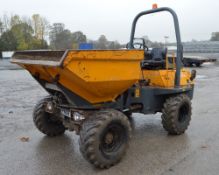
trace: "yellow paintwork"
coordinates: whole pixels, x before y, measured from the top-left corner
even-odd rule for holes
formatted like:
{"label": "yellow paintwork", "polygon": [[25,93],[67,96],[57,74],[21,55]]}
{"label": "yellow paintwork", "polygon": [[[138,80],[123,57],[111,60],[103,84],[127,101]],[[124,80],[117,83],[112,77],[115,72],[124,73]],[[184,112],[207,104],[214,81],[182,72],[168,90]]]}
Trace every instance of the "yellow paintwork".
{"label": "yellow paintwork", "polygon": [[[143,53],[140,51],[136,51],[118,50],[116,51],[71,51],[68,53],[64,62],[64,70],[63,76],[60,77],[60,83],[80,96],[92,103],[97,103],[111,101],[115,99],[119,95],[122,93],[139,80],[140,71],[139,68],[140,62],[143,58]],[[71,77],[68,76],[70,73]]]}
{"label": "yellow paintwork", "polygon": [[[169,88],[174,87],[175,73],[175,69],[171,69],[169,70],[145,70],[143,71],[143,75],[144,79],[149,80],[150,84],[150,86],[155,86]],[[188,84],[192,84],[194,83],[190,81],[191,74],[190,71],[186,70],[187,69],[182,69],[181,72],[181,76],[180,85],[183,86],[187,86]]]}
{"label": "yellow paintwork", "polygon": [[[62,68],[59,64],[47,65],[47,60],[43,60],[38,64],[35,59],[31,64],[31,60],[20,60],[12,57],[12,62],[19,64],[26,69],[33,75],[39,75],[41,79],[45,80],[48,82],[53,82],[55,78],[59,75],[58,83],[62,84],[66,88],[93,104],[112,101],[134,84],[138,84],[138,81],[142,79],[150,80],[150,86],[154,86],[166,88],[174,87],[175,70],[174,69],[158,70],[141,70],[140,63],[144,58],[144,50],[90,50],[84,51],[71,50],[65,53],[63,65]],[[189,80],[191,76],[189,71],[182,69],[181,74],[181,87],[193,83]],[[137,88],[135,93],[136,97],[140,95]]]}
{"label": "yellow paintwork", "polygon": [[141,73],[140,66],[140,62],[144,56],[144,52],[139,50],[102,50],[94,51],[96,50],[86,51],[75,51],[71,50],[73,51],[69,51],[64,60],[64,68],[58,67],[26,64],[22,63],[23,66],[33,75],[39,74],[40,78],[50,82],[59,74],[59,83],[71,91],[93,104],[98,103],[106,102],[115,100],[116,97],[121,94],[130,87],[137,82],[140,78]]}

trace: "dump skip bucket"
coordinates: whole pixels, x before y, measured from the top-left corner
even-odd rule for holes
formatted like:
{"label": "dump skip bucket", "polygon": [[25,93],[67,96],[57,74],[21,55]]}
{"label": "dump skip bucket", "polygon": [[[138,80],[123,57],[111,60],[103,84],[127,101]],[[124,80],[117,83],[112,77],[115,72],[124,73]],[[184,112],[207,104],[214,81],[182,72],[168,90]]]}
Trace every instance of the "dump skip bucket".
{"label": "dump skip bucket", "polygon": [[32,75],[36,77],[36,75],[41,79],[48,82],[53,83],[55,79],[63,86],[69,90],[92,104],[112,101],[139,80],[141,75],[140,62],[144,57],[144,51],[140,50],[69,50],[65,51],[34,51],[16,52],[13,56],[11,62],[16,63],[28,70]]}
{"label": "dump skip bucket", "polygon": [[58,66],[61,64],[61,60],[63,60],[64,59],[65,51],[17,51],[19,52],[15,52],[15,53],[12,57],[12,58],[11,62],[14,63],[28,64],[35,65],[41,65],[54,66]]}

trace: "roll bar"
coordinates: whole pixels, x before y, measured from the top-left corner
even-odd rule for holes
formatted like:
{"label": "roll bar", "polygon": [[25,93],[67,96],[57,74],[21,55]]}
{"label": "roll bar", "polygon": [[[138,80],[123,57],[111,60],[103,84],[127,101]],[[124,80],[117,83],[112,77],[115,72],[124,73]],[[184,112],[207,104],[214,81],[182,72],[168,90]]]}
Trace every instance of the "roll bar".
{"label": "roll bar", "polygon": [[130,40],[128,48],[130,49],[134,49],[133,44],[136,27],[137,22],[139,19],[141,17],[145,15],[151,14],[159,12],[163,12],[164,11],[168,12],[172,15],[174,23],[176,37],[177,45],[176,65],[175,83],[175,87],[179,87],[180,85],[180,73],[182,65],[183,53],[183,46],[181,40],[180,30],[179,25],[177,14],[176,15],[175,11],[170,8],[166,7],[161,7],[163,8],[158,8],[146,11],[140,12],[134,19],[133,24],[132,22],[132,27],[131,31]]}

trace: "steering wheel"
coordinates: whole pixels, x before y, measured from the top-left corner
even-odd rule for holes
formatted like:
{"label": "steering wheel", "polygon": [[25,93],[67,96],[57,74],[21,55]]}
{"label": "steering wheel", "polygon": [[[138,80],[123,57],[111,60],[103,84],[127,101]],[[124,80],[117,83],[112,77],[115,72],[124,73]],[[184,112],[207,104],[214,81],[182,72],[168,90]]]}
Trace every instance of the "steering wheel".
{"label": "steering wheel", "polygon": [[147,45],[145,43],[135,42],[134,44],[133,42],[133,47],[136,49],[140,49],[147,50],[148,52],[149,49]]}
{"label": "steering wheel", "polygon": [[[133,48],[136,49],[140,49],[148,51],[149,49],[147,45],[144,43],[136,42],[134,43],[133,44]],[[127,43],[126,47],[128,50],[129,46],[129,43]]]}

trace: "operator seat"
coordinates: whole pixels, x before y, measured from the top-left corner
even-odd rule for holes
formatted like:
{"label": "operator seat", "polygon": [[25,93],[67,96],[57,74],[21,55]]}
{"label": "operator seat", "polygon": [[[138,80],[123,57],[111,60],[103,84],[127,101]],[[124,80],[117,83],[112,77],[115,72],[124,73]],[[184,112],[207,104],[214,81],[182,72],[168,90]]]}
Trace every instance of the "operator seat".
{"label": "operator seat", "polygon": [[165,61],[167,53],[167,48],[153,48],[150,53],[144,53],[147,54],[146,60],[145,58],[141,63],[141,68],[144,69],[161,69],[165,68]]}

